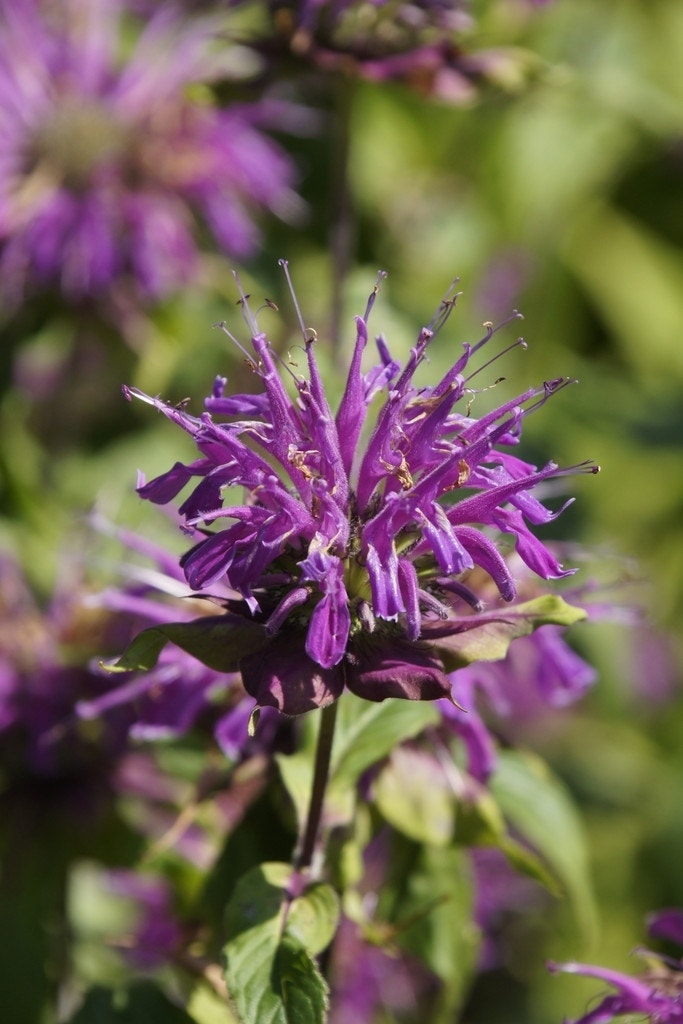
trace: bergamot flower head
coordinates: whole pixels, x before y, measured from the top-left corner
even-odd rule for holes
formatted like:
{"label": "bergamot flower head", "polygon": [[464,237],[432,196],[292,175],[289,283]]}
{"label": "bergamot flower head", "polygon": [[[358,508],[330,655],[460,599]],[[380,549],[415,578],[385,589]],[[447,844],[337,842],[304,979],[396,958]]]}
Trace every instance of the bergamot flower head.
{"label": "bergamot flower head", "polygon": [[[201,415],[127,387],[124,394],[148,402],[191,435],[201,454],[189,465],[178,462],[167,472],[137,488],[141,497],[162,504],[172,501],[191,481],[194,485],[178,510],[197,541],[181,560],[192,591],[211,597],[212,586],[229,587],[235,596],[219,600],[225,614],[204,620],[194,637],[188,628],[156,634],[157,649],[170,639],[212,665],[241,671],[244,685],[257,702],[293,715],[334,701],[346,686],[360,696],[377,701],[390,696],[432,700],[452,693],[447,672],[472,660],[503,657],[508,641],[546,621],[568,622],[566,607],[556,598],[515,605],[516,584],[498,544],[501,533],[510,535],[524,564],[544,581],[570,574],[532,531],[561,513],[549,509],[531,492],[540,484],[575,472],[598,470],[592,462],[562,470],[553,461],[538,469],[515,454],[524,420],[570,382],[564,377],[530,388],[477,419],[471,413],[473,362],[497,333],[491,324],[476,344],[465,343],[458,359],[434,386],[418,386],[414,378],[445,325],[458,297],[451,288],[428,327],[422,328],[403,368],[392,356],[383,335],[376,336],[377,359],[363,371],[369,319],[384,274],[380,274],[363,315],[356,317],[356,339],[344,390],[336,412],[330,407],[316,357],[320,341],[301,316],[286,261],[282,261],[303,336],[301,365],[292,366],[273,350],[239,284],[242,310],[251,335],[251,353],[221,324],[247,358],[259,389],[253,394],[228,394],[224,377],[217,377]],[[470,581],[483,572],[494,583],[504,608],[485,609]],[[135,650],[122,659],[122,668],[135,664]]]}
{"label": "bergamot flower head", "polygon": [[[67,0],[57,5],[41,0],[0,0],[0,271],[0,293],[5,301],[18,304],[29,287],[57,288],[67,300],[80,302],[98,296],[115,285],[130,287],[138,299],[157,301],[188,280],[197,269],[199,223],[204,223],[222,251],[241,259],[255,252],[260,238],[253,216],[264,208],[286,218],[302,204],[292,191],[293,168],[285,153],[259,130],[269,104],[235,104],[219,110],[208,88],[221,72],[216,45],[218,26],[211,18],[182,19],[172,5],[161,5],[138,34],[122,0]],[[132,28],[135,43],[126,44]]]}

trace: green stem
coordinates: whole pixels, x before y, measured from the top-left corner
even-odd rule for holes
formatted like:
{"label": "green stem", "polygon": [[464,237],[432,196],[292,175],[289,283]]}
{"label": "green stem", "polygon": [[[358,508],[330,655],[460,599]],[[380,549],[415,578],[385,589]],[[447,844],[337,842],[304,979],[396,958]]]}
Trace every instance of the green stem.
{"label": "green stem", "polygon": [[337,701],[322,710],[316,750],[313,780],[307,818],[300,849],[295,859],[295,870],[301,870],[309,867],[312,861],[321,820],[325,794],[328,780],[337,711]]}

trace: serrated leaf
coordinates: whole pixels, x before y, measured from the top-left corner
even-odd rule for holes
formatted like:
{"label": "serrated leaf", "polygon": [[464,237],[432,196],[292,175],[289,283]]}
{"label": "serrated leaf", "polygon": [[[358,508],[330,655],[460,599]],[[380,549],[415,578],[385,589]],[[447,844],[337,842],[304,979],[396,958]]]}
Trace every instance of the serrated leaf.
{"label": "serrated leaf", "polygon": [[[586,845],[581,820],[569,793],[541,759],[527,752],[515,751],[502,751],[499,756],[498,767],[490,783],[491,790],[509,822],[519,835],[533,847],[569,898],[575,918],[586,940],[595,933],[596,913]],[[524,861],[520,858],[518,866],[524,869]],[[513,861],[516,852],[511,850]]]}
{"label": "serrated leaf", "polygon": [[457,799],[449,780],[445,777],[444,770],[431,753],[408,746],[398,746],[373,781],[372,798],[384,819],[405,835],[419,842],[439,846],[447,845],[453,837],[456,817]]}
{"label": "serrated leaf", "polygon": [[323,1024],[328,1004],[326,984],[312,958],[329,944],[335,932],[339,914],[338,900],[333,890],[323,883],[315,883],[290,902],[288,887],[292,878],[292,865],[281,863],[262,864],[246,874],[237,884],[226,914],[228,941],[224,949],[226,961],[226,980],[232,1004],[241,1024]]}
{"label": "serrated leaf", "polygon": [[275,982],[279,987],[283,1010],[282,1021],[288,1024],[322,1024],[326,1019],[329,1002],[327,986],[316,964],[306,949],[290,936],[285,934],[279,943],[275,966]]}
{"label": "serrated leaf", "polygon": [[433,641],[435,649],[441,658],[445,669],[449,672],[477,661],[490,661],[501,660],[506,656],[510,643],[518,637],[528,635],[540,626],[550,624],[568,626],[587,617],[586,612],[569,604],[557,595],[547,594],[496,613],[484,613],[476,617],[478,624],[459,633]]}
{"label": "serrated leaf", "polygon": [[117,661],[103,665],[108,671],[119,672],[137,670],[149,670],[155,666],[162,650],[167,643],[172,643],[204,664],[219,672],[233,672],[238,669],[240,659],[258,648],[263,641],[263,627],[239,617],[225,614],[218,616],[206,616],[187,622],[160,624],[143,630],[133,640]]}

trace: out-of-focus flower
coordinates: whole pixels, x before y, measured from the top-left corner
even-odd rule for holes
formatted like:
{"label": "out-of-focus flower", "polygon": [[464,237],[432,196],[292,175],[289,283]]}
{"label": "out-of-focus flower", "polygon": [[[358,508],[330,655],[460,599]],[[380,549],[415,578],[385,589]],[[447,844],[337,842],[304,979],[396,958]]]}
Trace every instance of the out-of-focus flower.
{"label": "out-of-focus flower", "polygon": [[254,252],[259,238],[253,215],[265,209],[287,218],[299,202],[291,190],[294,169],[281,149],[256,128],[264,112],[241,104],[218,110],[203,86],[219,73],[215,53],[216,22],[180,18],[170,5],[161,5],[130,49],[127,42],[131,29],[122,0],[67,0],[57,5],[41,0],[0,0],[0,287],[5,302],[17,303],[29,288],[57,286],[67,299],[77,301],[100,295],[115,284],[132,284],[138,297],[157,300],[188,279],[196,267],[198,218],[206,225],[222,250],[240,258]]}
{"label": "out-of-focus flower", "polygon": [[[583,615],[548,594],[538,602],[516,604],[517,587],[495,539],[498,532],[512,535],[522,563],[543,580],[571,575],[529,528],[557,517],[530,492],[536,485],[577,472],[597,470],[591,462],[562,471],[553,461],[539,469],[504,449],[518,444],[524,418],[569,382],[563,378],[532,388],[476,420],[469,413],[474,371],[469,364],[496,332],[491,324],[478,344],[464,344],[462,355],[435,386],[420,386],[413,378],[456,301],[447,296],[430,325],[421,331],[404,369],[392,358],[382,335],[376,339],[380,361],[364,374],[361,365],[376,286],[363,316],[356,318],[357,338],[344,391],[336,415],[331,412],[315,356],[316,336],[300,318],[307,369],[282,362],[271,348],[242,292],[242,303],[254,353],[248,360],[263,389],[259,394],[224,395],[225,378],[218,378],[201,417],[127,387],[125,393],[151,404],[194,437],[201,456],[188,466],[178,462],[168,472],[138,487],[140,496],[162,505],[172,500],[196,476],[200,481],[179,508],[189,532],[199,539],[180,561],[191,589],[209,596],[217,586],[232,588],[234,596],[224,601],[225,615],[157,632],[158,650],[168,639],[223,671],[240,670],[246,689],[259,703],[293,715],[335,701],[345,686],[365,699],[380,700],[390,696],[427,700],[451,695],[448,671],[472,661],[502,658],[511,639],[543,623],[571,621]],[[468,580],[475,567],[494,582],[499,604],[487,611]],[[120,665],[133,668],[142,647],[150,665],[148,638],[144,633]],[[371,408],[382,391],[385,395],[365,445],[359,442]],[[228,518],[233,524],[214,533],[209,527]]]}
{"label": "out-of-focus flower", "polygon": [[[564,630],[552,624],[541,626],[531,634],[514,639],[503,658],[495,661],[477,661],[452,673],[454,703],[450,701],[439,702],[445,725],[463,740],[467,753],[467,766],[469,774],[482,783],[487,781],[496,765],[496,745],[490,730],[493,721],[498,728],[502,722],[513,731],[521,725],[574,703],[582,697],[596,679],[596,670],[575,652],[567,641]],[[520,589],[538,590],[538,582],[517,557],[509,563]],[[572,602],[584,608],[590,619],[590,604],[581,601],[579,594],[571,594]],[[491,588],[484,585],[480,592],[485,595]]]}
{"label": "out-of-focus flower", "polygon": [[474,847],[470,851],[476,897],[475,901],[474,918],[481,929],[482,941],[479,958],[479,971],[487,971],[498,967],[505,958],[511,936],[507,936],[508,925],[516,923],[521,915],[546,907],[549,899],[547,892],[535,881],[515,870],[502,851],[494,847]]}
{"label": "out-of-focus flower", "polygon": [[[128,709],[131,739],[152,741],[183,735],[200,720],[213,730],[217,742],[229,760],[239,761],[250,754],[268,747],[278,728],[277,715],[267,708],[259,718],[257,735],[251,738],[247,727],[256,702],[243,689],[239,676],[220,674],[175,646],[163,649],[155,667],[120,686],[115,684],[109,672],[97,671],[88,698],[79,700],[74,710],[82,721],[106,719],[118,709]],[[118,567],[124,584],[103,590],[88,599],[89,607],[104,609],[126,623],[129,637],[141,628],[184,620],[190,622],[207,612],[207,603],[193,601],[177,559],[163,548],[129,531],[120,530],[115,534],[128,551],[142,554],[149,563],[146,567],[125,562]],[[109,529],[107,524],[100,522],[100,529]]]}
{"label": "out-of-focus flower", "polygon": [[307,62],[320,71],[356,75],[372,81],[400,81],[421,94],[458,105],[471,103],[481,82],[492,82],[504,87],[518,87],[539,65],[538,59],[520,49],[511,47],[481,48],[476,37],[476,23],[470,12],[471,4],[465,0],[348,0],[330,2],[324,0],[277,0],[272,6],[272,25],[253,43],[269,60],[276,59],[283,47],[290,60],[292,55]]}
{"label": "out-of-focus flower", "polygon": [[126,747],[129,723],[127,713],[112,715],[104,730],[73,729],[73,708],[76,701],[90,692],[95,677],[78,659],[70,660],[67,654],[69,647],[78,647],[80,631],[88,632],[92,625],[78,615],[78,601],[69,593],[58,591],[45,612],[39,608],[15,561],[8,555],[0,555],[0,735],[2,751],[1,761],[6,787],[21,779],[24,784],[65,781],[65,792],[74,784],[94,794],[100,785],[107,789],[110,769]]}
{"label": "out-of-focus flower", "polygon": [[424,1006],[437,987],[436,979],[418,962],[395,948],[388,951],[366,940],[355,923],[343,917],[334,942],[331,957],[331,978],[332,986],[330,1016],[330,1024],[347,1024],[350,1020],[357,1024],[369,1024],[376,1020],[378,1009],[407,1013]]}
{"label": "out-of-focus flower", "polygon": [[130,902],[134,911],[134,925],[126,936],[113,936],[110,941],[121,950],[132,967],[141,970],[150,970],[166,963],[181,944],[181,929],[172,911],[171,891],[168,882],[160,877],[120,869],[107,871],[103,877],[104,886],[109,892]]}
{"label": "out-of-focus flower", "polygon": [[[636,1015],[639,1020],[647,1020],[655,1024],[683,1021],[683,960],[672,960],[649,951],[638,951],[646,966],[645,973],[635,977],[602,967],[572,962],[548,964],[551,971],[572,973],[599,978],[607,983],[617,991],[606,996],[591,1010],[575,1021],[574,1024],[607,1024],[615,1019],[629,1015]],[[649,921],[649,931],[653,936],[670,939],[683,947],[683,912],[679,909],[667,909],[652,915]]]}

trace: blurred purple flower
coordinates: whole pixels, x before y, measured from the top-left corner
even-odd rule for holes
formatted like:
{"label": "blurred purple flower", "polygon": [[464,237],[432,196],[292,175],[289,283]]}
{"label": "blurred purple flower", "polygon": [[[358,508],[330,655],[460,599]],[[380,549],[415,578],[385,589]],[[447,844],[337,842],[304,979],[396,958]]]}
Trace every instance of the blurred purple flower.
{"label": "blurred purple flower", "polygon": [[129,721],[124,713],[112,716],[104,730],[94,737],[86,730],[73,730],[73,707],[75,702],[90,691],[94,675],[79,662],[71,663],[65,652],[78,644],[80,632],[86,633],[94,625],[80,614],[77,600],[66,592],[58,591],[45,612],[39,608],[16,562],[8,555],[0,553],[0,735],[4,769],[8,778],[58,779],[97,778],[100,767],[105,774],[126,746]]}
{"label": "blurred purple flower", "polygon": [[[255,738],[250,737],[248,727],[256,702],[245,693],[238,675],[220,674],[176,647],[165,647],[154,669],[139,674],[122,685],[108,672],[96,669],[89,697],[78,701],[74,709],[81,721],[106,718],[124,708],[130,719],[130,735],[132,739],[150,741],[183,735],[200,721],[209,726],[224,754],[232,761],[239,761],[251,753],[268,748],[278,729],[278,715],[271,709],[265,709],[259,719]],[[89,598],[89,606],[105,609],[127,624],[128,637],[151,624],[195,620],[207,611],[207,605],[193,600],[176,558],[163,548],[123,529],[115,534],[130,552],[142,554],[151,564],[146,567],[123,563],[118,567],[124,581],[122,587],[110,587]],[[100,521],[100,529],[110,529]]]}
{"label": "blurred purple flower", "polygon": [[[507,927],[522,915],[529,916],[532,911],[547,907],[548,895],[539,883],[515,870],[503,852],[495,847],[475,847],[470,850],[476,896],[475,901],[474,918],[482,932],[482,942],[479,958],[479,971],[487,971],[496,968],[504,961],[508,946]],[[519,943],[519,935],[514,935],[514,940]]]}
{"label": "blurred purple flower", "polygon": [[[315,356],[315,332],[306,327],[296,305],[304,341],[307,374],[279,360],[242,295],[243,313],[251,332],[254,357],[247,357],[263,392],[224,396],[225,379],[218,378],[201,417],[127,387],[124,393],[153,405],[194,438],[201,456],[188,466],[178,462],[166,473],[138,487],[140,496],[162,505],[171,501],[196,476],[200,480],[179,508],[190,533],[201,539],[180,560],[191,590],[211,594],[216,587],[231,588],[235,596],[222,602],[227,613],[197,627],[197,635],[215,627],[221,639],[211,636],[211,650],[188,639],[191,629],[165,635],[214,667],[239,668],[247,691],[261,704],[294,715],[335,701],[345,686],[366,699],[381,700],[390,696],[427,700],[451,695],[447,670],[470,660],[503,655],[488,653],[497,629],[530,633],[533,613],[523,607],[487,611],[467,580],[475,567],[492,580],[502,602],[513,603],[518,589],[494,538],[499,531],[513,535],[521,561],[543,580],[571,575],[528,527],[549,522],[563,510],[552,512],[530,493],[537,484],[572,473],[598,470],[591,462],[564,471],[551,461],[540,470],[503,449],[518,444],[523,420],[569,382],[563,378],[530,389],[476,420],[470,416],[471,360],[495,335],[492,324],[478,344],[464,344],[462,355],[435,386],[417,386],[413,377],[455,304],[449,292],[430,325],[422,329],[403,371],[390,355],[383,336],[376,338],[379,360],[365,375],[360,366],[368,337],[367,321],[378,291],[375,286],[363,317],[356,317],[357,337],[346,384],[336,415],[330,409]],[[462,661],[463,634],[483,629],[482,649]],[[371,406],[383,391],[384,399],[366,445],[358,444]],[[243,503],[224,503],[224,488],[243,487]],[[215,534],[205,528],[226,518],[234,522]]]}
{"label": "blurred purple flower", "polygon": [[330,1024],[370,1024],[377,1019],[378,1009],[402,1015],[423,1008],[437,987],[436,979],[416,959],[402,952],[395,944],[387,950],[366,940],[355,922],[343,917],[335,938],[331,958],[331,991]]}
{"label": "blurred purple flower", "polygon": [[0,0],[0,287],[6,302],[17,303],[31,286],[57,286],[69,301],[95,296],[119,283],[133,284],[138,296],[147,300],[164,296],[190,278],[197,264],[196,216],[204,222],[222,250],[240,258],[254,253],[260,238],[252,216],[263,208],[286,218],[296,211],[298,200],[291,190],[293,169],[286,155],[254,126],[265,116],[258,106],[237,105],[221,110],[195,88],[217,76],[218,68],[211,45],[218,28],[210,19],[182,20],[170,5],[161,5],[127,53],[129,29],[123,0],[65,0],[57,6],[44,0]]}
{"label": "blurred purple flower", "polygon": [[283,0],[272,5],[274,23],[255,40],[254,45],[271,61],[283,48],[289,60],[293,57],[309,62],[318,71],[355,75],[374,81],[400,81],[420,94],[458,105],[470,104],[476,97],[479,84],[489,82],[516,87],[535,69],[535,59],[517,47],[476,48],[475,23],[468,0],[304,0]]}
{"label": "blurred purple flower", "polygon": [[440,706],[445,723],[464,741],[468,757],[468,772],[479,781],[486,782],[496,765],[495,743],[490,732],[491,711],[495,719],[511,722],[513,727],[574,702],[581,698],[596,679],[596,670],[574,652],[564,637],[564,631],[555,625],[540,626],[532,635],[518,638],[512,642],[504,659],[497,661],[476,662],[453,673],[453,697],[457,704],[444,700]]}
{"label": "blurred purple flower", "polygon": [[[574,1024],[607,1024],[617,1018],[628,1015],[637,1015],[640,1020],[648,1020],[655,1024],[683,1021],[683,960],[671,960],[650,951],[644,950],[638,952],[647,965],[646,971],[637,978],[602,967],[572,962],[548,964],[550,971],[573,973],[601,979],[614,988],[616,993],[605,996],[596,1007],[575,1021]],[[683,946],[683,911],[679,909],[668,909],[652,915],[649,921],[649,931],[653,936],[666,938]]]}
{"label": "blurred purple flower", "polygon": [[131,932],[124,937],[113,937],[111,941],[116,947],[121,949],[126,959],[134,969],[148,971],[165,964],[180,947],[182,936],[180,927],[172,911],[172,897],[169,883],[163,878],[121,869],[105,871],[103,879],[105,887],[111,893],[130,901],[135,911],[135,923]]}

